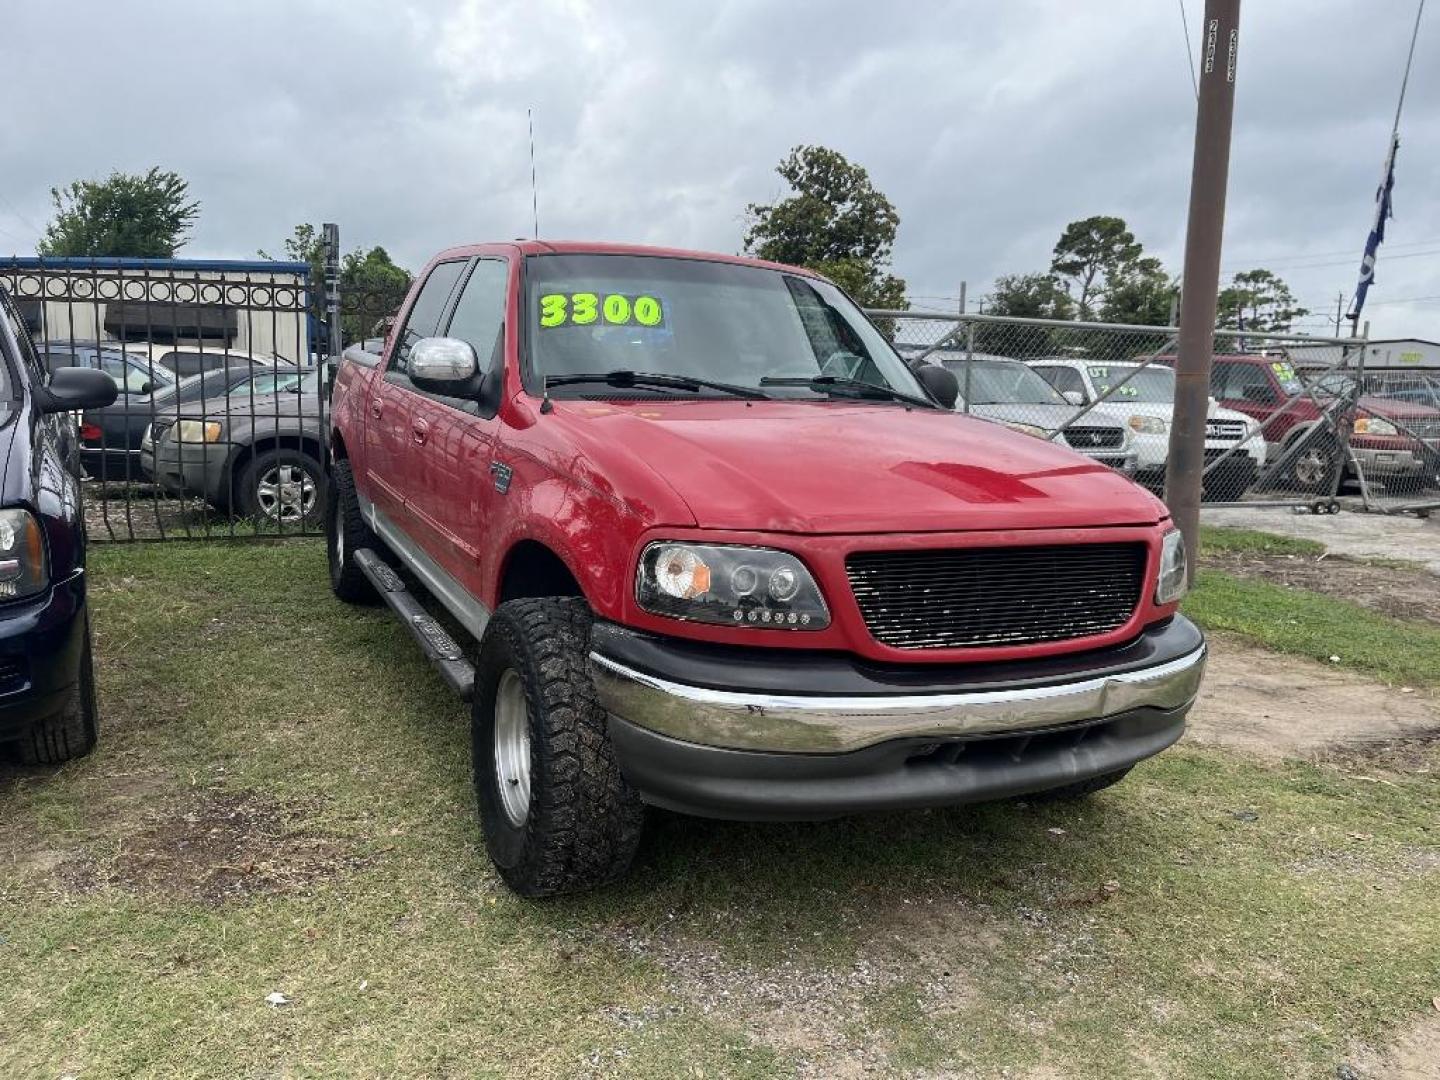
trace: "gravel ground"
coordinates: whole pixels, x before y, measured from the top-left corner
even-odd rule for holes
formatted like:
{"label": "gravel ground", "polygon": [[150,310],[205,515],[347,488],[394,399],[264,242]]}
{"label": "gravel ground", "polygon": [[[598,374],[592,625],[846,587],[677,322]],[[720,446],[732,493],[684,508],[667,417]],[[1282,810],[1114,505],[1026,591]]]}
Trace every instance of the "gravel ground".
{"label": "gravel ground", "polygon": [[1215,508],[1202,510],[1202,522],[1207,525],[1247,528],[1321,542],[1333,554],[1362,558],[1383,558],[1411,561],[1440,576],[1440,516],[1424,519],[1406,515],[1393,516],[1345,512],[1332,515],[1315,515],[1282,509]]}

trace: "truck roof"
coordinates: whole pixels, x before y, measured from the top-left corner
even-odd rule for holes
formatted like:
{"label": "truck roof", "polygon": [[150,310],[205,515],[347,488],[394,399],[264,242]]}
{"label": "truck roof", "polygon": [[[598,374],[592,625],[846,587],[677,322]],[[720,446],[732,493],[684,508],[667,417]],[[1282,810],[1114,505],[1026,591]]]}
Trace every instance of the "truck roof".
{"label": "truck roof", "polygon": [[486,249],[493,250],[498,247],[507,247],[523,255],[569,254],[624,255],[689,259],[752,266],[821,279],[820,274],[805,268],[739,255],[666,247],[593,241],[518,239],[511,241],[465,244],[448,249],[438,254],[433,261],[439,261],[478,254]]}

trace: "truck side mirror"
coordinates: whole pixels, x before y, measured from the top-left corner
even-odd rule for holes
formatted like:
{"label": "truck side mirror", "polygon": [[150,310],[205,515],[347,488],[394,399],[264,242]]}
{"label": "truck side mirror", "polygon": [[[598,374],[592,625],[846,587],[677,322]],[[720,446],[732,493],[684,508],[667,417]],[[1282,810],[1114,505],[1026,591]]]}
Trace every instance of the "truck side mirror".
{"label": "truck side mirror", "polygon": [[40,411],[47,414],[102,408],[114,403],[118,395],[118,387],[112,376],[98,369],[73,367],[56,368],[48,384],[36,392],[36,403]]}
{"label": "truck side mirror", "polygon": [[422,339],[413,346],[408,357],[408,369],[410,378],[415,387],[423,392],[455,397],[473,397],[479,390],[481,381],[478,360],[475,350],[467,341],[451,338],[430,337]]}
{"label": "truck side mirror", "polygon": [[915,375],[929,395],[946,409],[954,409],[959,396],[959,383],[954,373],[944,366],[922,363],[911,368]]}

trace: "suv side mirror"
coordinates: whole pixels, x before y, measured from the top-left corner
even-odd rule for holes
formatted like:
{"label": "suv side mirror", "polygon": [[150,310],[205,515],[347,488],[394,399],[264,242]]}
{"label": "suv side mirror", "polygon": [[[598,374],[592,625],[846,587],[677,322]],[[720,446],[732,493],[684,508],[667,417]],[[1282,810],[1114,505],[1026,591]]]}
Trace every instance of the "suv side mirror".
{"label": "suv side mirror", "polygon": [[472,397],[479,391],[481,379],[476,351],[469,343],[459,339],[432,337],[421,339],[412,347],[408,359],[409,376],[416,388],[424,392],[456,397]]}
{"label": "suv side mirror", "polygon": [[929,395],[946,409],[954,409],[959,395],[959,383],[954,373],[944,366],[922,362],[911,369]]}
{"label": "suv side mirror", "polygon": [[40,411],[47,414],[102,408],[115,403],[119,392],[116,382],[108,373],[97,369],[78,367],[55,368],[48,386],[36,390],[36,404]]}

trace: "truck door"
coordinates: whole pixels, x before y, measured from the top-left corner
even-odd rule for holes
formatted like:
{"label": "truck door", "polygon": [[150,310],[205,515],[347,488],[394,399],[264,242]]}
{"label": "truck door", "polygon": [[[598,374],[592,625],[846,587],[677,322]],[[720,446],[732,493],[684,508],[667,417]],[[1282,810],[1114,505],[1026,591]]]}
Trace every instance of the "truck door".
{"label": "truck door", "polygon": [[[481,409],[476,403],[417,392],[411,427],[423,432],[424,444],[414,452],[417,473],[411,494],[411,515],[421,526],[416,536],[431,557],[475,595],[481,590],[480,565],[495,531],[494,515],[501,497],[492,468],[496,458],[499,422],[494,409]],[[440,335],[464,340],[474,348],[480,371],[504,370],[506,319],[510,264],[502,257],[482,257],[474,263]]]}
{"label": "truck door", "polygon": [[417,397],[409,381],[408,368],[409,353],[417,341],[436,334],[468,259],[436,264],[426,278],[400,327],[380,378],[371,381],[371,398],[366,402],[364,467],[366,471],[364,488],[381,514],[407,533],[414,534],[405,504],[416,483],[417,454],[411,452],[420,449],[412,424],[412,414]]}

